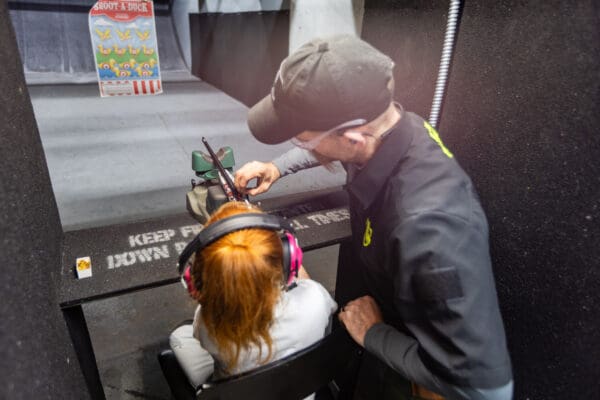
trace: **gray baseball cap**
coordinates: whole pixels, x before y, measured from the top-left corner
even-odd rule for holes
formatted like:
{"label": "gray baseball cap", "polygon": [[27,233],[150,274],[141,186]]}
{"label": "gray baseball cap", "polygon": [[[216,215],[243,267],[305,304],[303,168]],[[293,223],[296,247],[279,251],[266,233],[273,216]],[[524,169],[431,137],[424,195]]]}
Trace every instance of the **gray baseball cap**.
{"label": "gray baseball cap", "polygon": [[288,140],[306,130],[323,131],[350,120],[363,119],[371,121],[384,112],[392,100],[393,95],[390,83],[394,63],[390,58],[359,38],[349,35],[339,35],[312,40],[287,57],[281,64],[270,93],[251,108],[248,113],[248,125],[253,135],[260,141],[267,144],[276,144]]}

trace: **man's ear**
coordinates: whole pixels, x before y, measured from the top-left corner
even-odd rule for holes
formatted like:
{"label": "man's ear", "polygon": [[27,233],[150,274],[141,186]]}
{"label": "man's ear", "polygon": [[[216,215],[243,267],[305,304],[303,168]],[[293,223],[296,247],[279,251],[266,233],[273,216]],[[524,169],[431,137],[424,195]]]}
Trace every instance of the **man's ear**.
{"label": "man's ear", "polygon": [[348,130],[344,132],[343,136],[349,140],[354,144],[359,144],[359,143],[364,145],[366,141],[365,137],[361,132],[350,130]]}

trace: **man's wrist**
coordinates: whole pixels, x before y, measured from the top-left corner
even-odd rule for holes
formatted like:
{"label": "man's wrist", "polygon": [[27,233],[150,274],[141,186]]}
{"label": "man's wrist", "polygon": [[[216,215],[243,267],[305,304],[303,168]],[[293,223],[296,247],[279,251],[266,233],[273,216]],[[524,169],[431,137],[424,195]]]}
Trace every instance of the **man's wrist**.
{"label": "man's wrist", "polygon": [[390,327],[382,321],[376,323],[369,327],[365,334],[363,341],[364,347],[365,349],[369,350],[369,343],[372,343],[381,333]]}
{"label": "man's wrist", "polygon": [[270,164],[272,170],[273,182],[281,177],[281,171],[279,167],[275,164],[276,163],[272,161],[267,164]]}
{"label": "man's wrist", "polygon": [[284,166],[283,164],[282,166],[283,159],[282,161],[280,157],[277,158],[269,162],[269,164],[271,164],[276,171],[279,178],[283,176]]}

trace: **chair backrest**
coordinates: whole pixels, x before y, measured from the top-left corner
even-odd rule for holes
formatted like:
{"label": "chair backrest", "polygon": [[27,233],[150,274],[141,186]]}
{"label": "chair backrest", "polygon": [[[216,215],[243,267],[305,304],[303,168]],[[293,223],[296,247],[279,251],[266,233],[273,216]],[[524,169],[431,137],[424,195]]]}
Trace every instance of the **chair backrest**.
{"label": "chair backrest", "polygon": [[362,348],[356,344],[344,329],[340,328],[313,345],[289,356],[247,372],[204,384],[198,389],[197,400],[226,400],[240,399],[249,400],[258,399],[262,400],[301,399],[327,385],[335,379],[339,386],[340,380],[345,380],[342,386],[352,382],[359,365]]}

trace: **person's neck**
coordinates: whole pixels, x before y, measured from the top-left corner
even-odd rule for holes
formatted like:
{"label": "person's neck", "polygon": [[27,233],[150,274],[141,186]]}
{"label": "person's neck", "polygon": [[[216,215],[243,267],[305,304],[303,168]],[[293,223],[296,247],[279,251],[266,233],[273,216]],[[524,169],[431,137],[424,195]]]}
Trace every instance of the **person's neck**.
{"label": "person's neck", "polygon": [[386,111],[375,121],[376,123],[375,132],[373,136],[378,139],[377,142],[377,147],[381,144],[381,140],[388,134],[399,121],[402,117],[402,109],[399,103],[392,102]]}
{"label": "person's neck", "polygon": [[373,121],[372,130],[373,133],[369,135],[373,138],[365,148],[363,156],[360,158],[360,162],[356,163],[361,169],[373,156],[382,143],[383,139],[394,127],[398,123],[402,117],[402,110],[400,105],[392,102],[386,111],[375,120]]}

